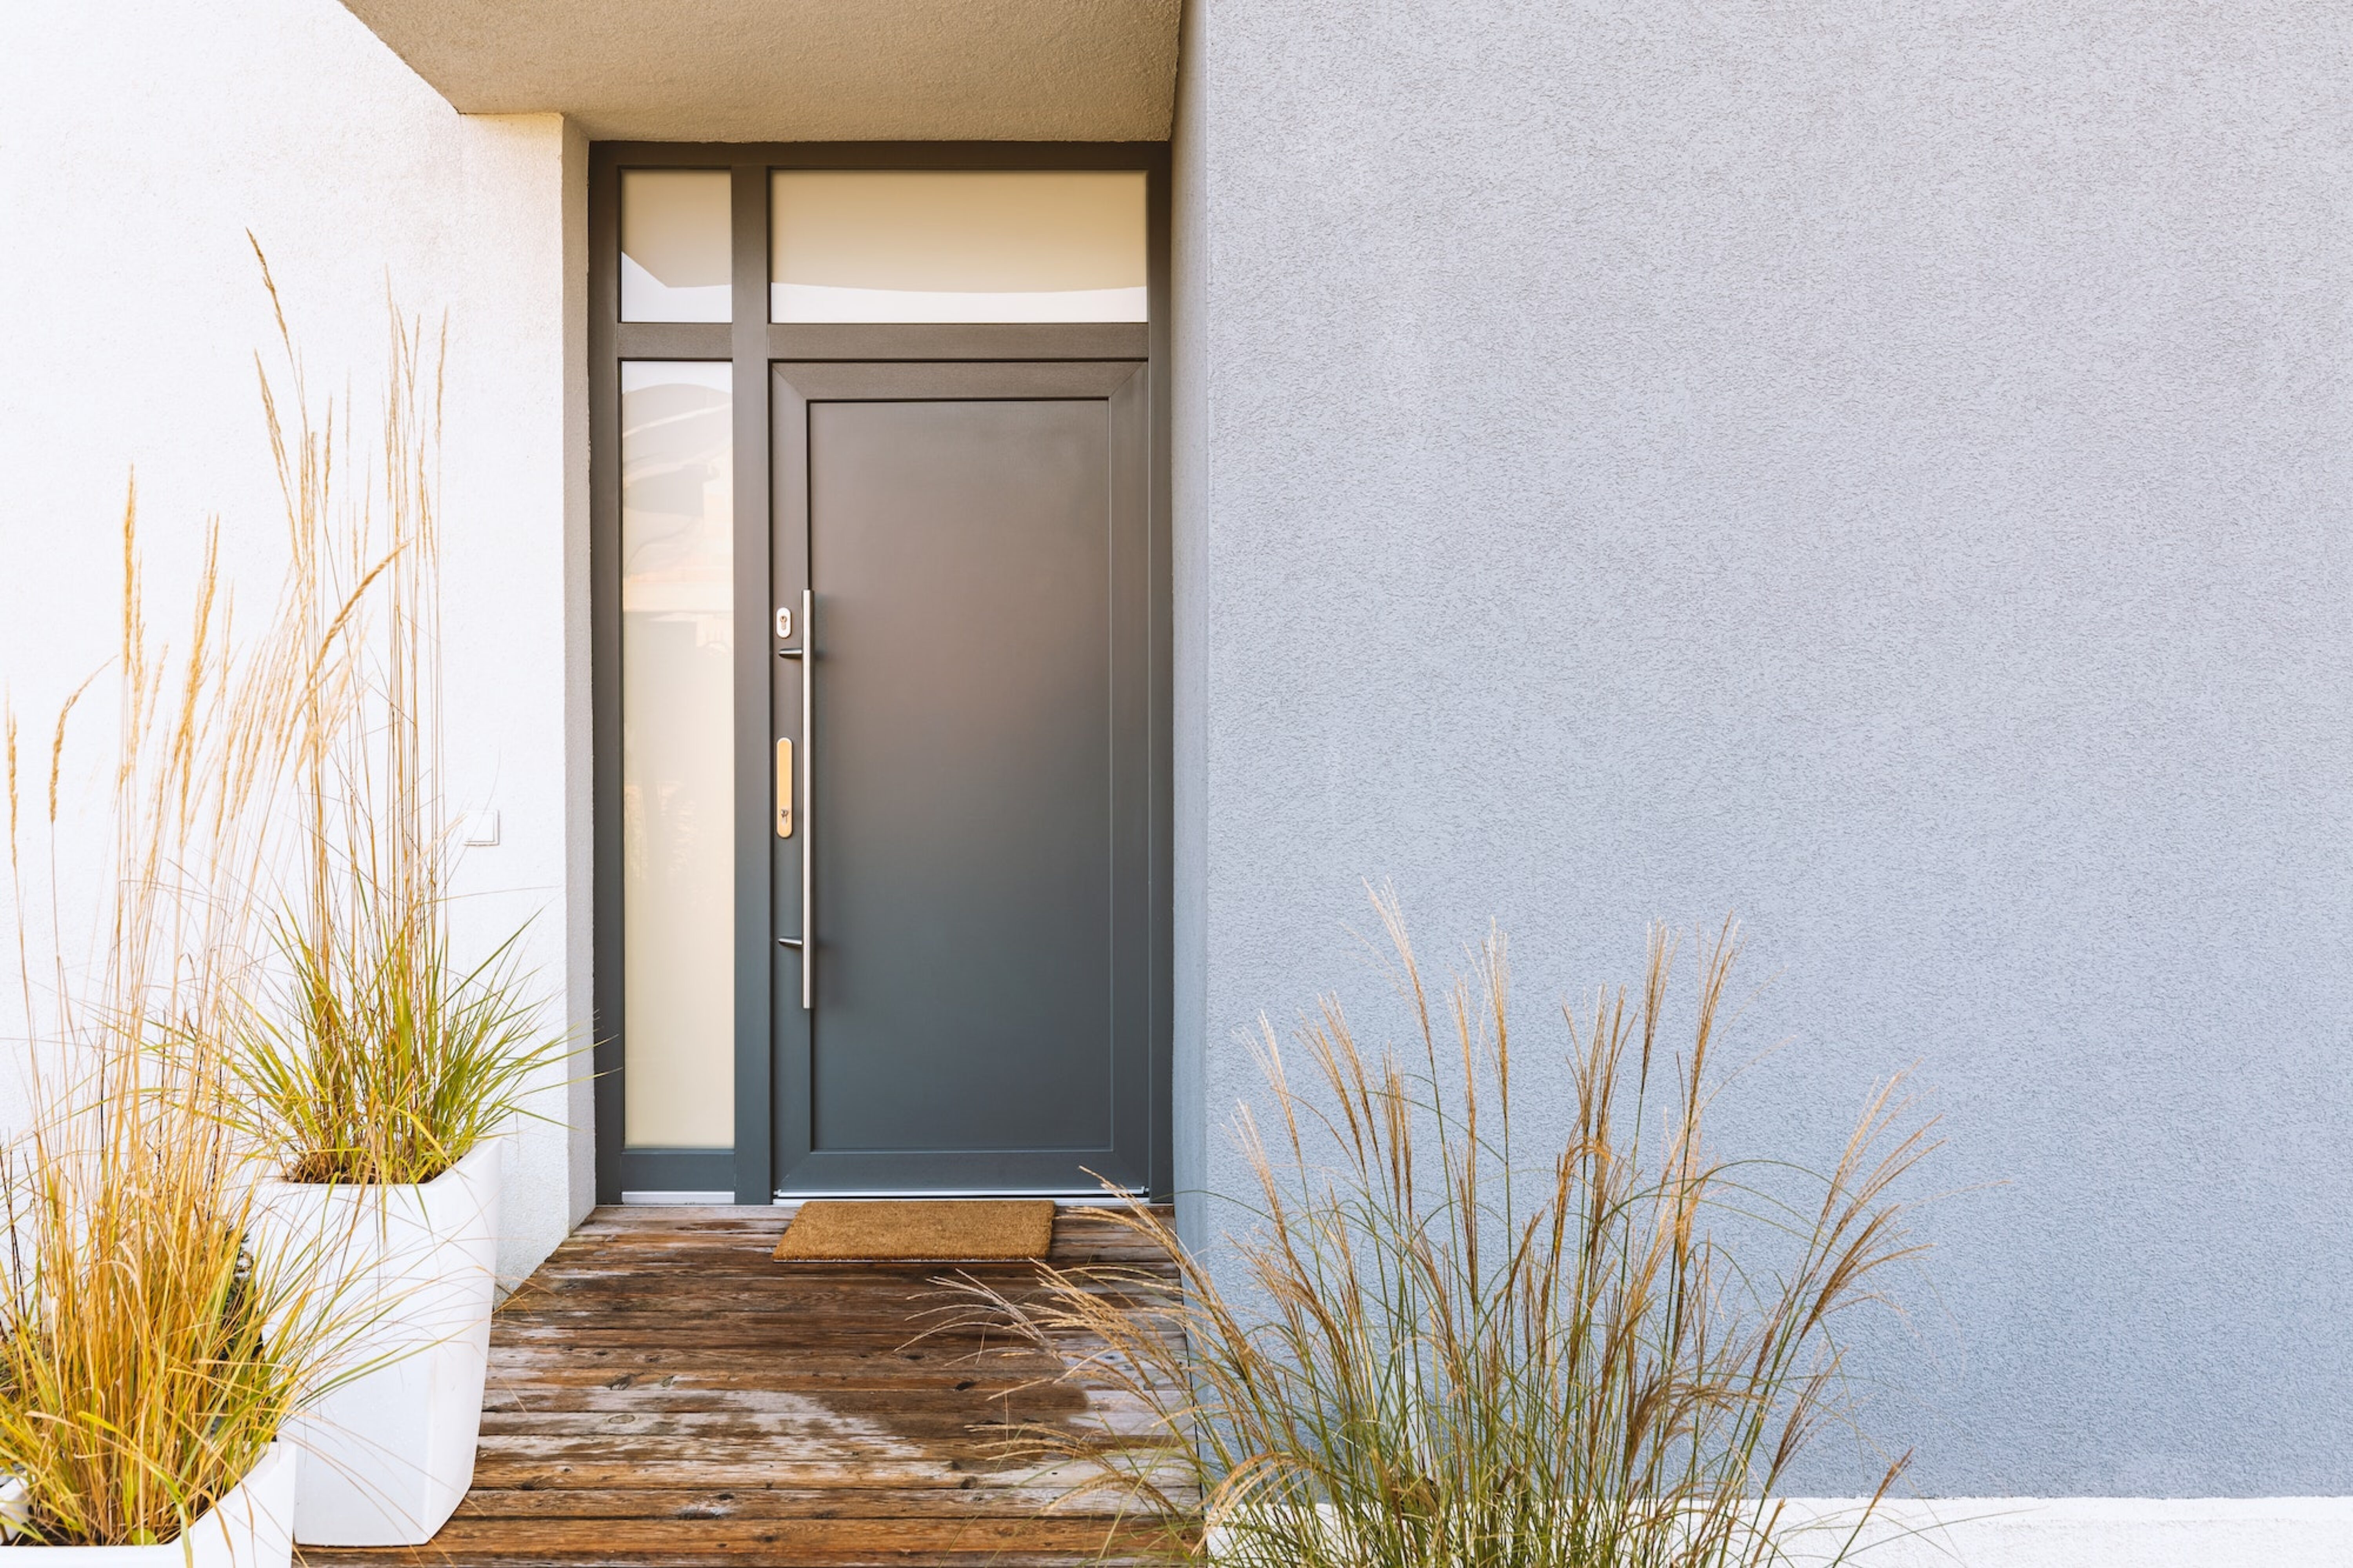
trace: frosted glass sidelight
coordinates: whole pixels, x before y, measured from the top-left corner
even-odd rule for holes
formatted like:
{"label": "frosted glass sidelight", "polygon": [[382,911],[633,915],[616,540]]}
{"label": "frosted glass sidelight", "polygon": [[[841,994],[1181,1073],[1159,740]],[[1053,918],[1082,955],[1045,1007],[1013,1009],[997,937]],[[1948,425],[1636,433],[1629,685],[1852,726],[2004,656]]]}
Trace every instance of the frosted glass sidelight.
{"label": "frosted glass sidelight", "polygon": [[621,364],[621,687],[625,1142],[633,1146],[723,1148],[733,1143],[733,692],[731,366],[724,363],[629,362]]}
{"label": "frosted glass sidelight", "polygon": [[731,321],[731,174],[723,170],[633,170],[621,173],[621,320],[628,321]]}
{"label": "frosted glass sidelight", "polygon": [[1141,321],[1146,319],[1145,177],[1140,171],[928,172],[886,171],[781,171],[772,174],[771,316],[779,322]]}

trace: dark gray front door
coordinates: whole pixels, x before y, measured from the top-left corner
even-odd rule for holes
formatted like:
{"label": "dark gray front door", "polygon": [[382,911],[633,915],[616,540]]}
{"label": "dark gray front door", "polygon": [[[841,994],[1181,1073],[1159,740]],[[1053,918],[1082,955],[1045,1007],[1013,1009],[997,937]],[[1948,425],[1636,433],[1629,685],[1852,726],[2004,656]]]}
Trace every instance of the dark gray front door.
{"label": "dark gray front door", "polygon": [[776,977],[777,1185],[781,1192],[1084,1191],[1101,1175],[1129,1187],[1146,1184],[1151,1134],[1149,574],[1145,374],[1133,363],[777,365],[774,454],[776,603],[803,618],[776,647],[807,656],[776,659],[775,734],[797,741],[794,833],[775,838],[777,936]]}

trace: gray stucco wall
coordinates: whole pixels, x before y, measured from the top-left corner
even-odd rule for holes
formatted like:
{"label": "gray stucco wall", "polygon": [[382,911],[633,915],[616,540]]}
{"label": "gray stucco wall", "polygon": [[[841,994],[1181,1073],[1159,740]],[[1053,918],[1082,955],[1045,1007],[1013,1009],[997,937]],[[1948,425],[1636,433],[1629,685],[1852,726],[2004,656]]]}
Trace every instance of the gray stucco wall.
{"label": "gray stucco wall", "polygon": [[1792,1042],[1749,1083],[1750,1128],[1832,1131],[1875,1074],[1916,1061],[1949,1137],[1926,1230],[1937,1246],[1909,1339],[1868,1346],[1883,1430],[1930,1494],[2283,1495],[2353,1493],[2353,9],[2332,4],[1546,1],[1192,0],[1179,121],[1179,964],[1187,1183],[1240,1184],[1224,1120],[1256,1078],[1235,1031],[1328,988],[1376,993],[1345,928],[1363,924],[1360,877],[1394,877],[1427,947],[1443,950],[1495,915],[1513,936],[1530,1041],[1556,997],[1634,968],[1646,918],[1751,924],[1749,1047]]}

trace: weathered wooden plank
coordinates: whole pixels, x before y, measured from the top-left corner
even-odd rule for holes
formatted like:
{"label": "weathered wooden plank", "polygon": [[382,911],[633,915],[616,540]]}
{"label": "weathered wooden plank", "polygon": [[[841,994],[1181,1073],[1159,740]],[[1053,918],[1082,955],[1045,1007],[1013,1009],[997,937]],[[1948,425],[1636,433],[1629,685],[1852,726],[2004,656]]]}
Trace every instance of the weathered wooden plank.
{"label": "weathered wooden plank", "polygon": [[683,1378],[612,1388],[600,1382],[569,1385],[544,1385],[529,1391],[491,1389],[484,1401],[485,1416],[528,1411],[581,1421],[590,1413],[716,1411],[794,1413],[828,1410],[845,1413],[881,1411],[973,1411],[1006,1407],[1069,1411],[1080,1408],[1123,1409],[1140,1405],[1133,1392],[1121,1387],[1083,1388],[1071,1384],[1018,1380],[960,1378],[951,1382],[906,1383],[896,1386],[779,1388],[770,1380],[744,1380],[722,1386]]}
{"label": "weathered wooden plank", "polygon": [[608,1346],[663,1341],[683,1347],[702,1344],[781,1350],[825,1348],[892,1353],[925,1361],[1001,1351],[1028,1352],[1028,1342],[1000,1330],[913,1324],[884,1318],[865,1319],[850,1314],[797,1314],[744,1310],[711,1311],[668,1322],[659,1312],[600,1311],[585,1306],[576,1310],[517,1319],[502,1326],[517,1343],[565,1342]]}
{"label": "weathered wooden plank", "polygon": [[[1002,1282],[1037,1279],[1050,1268],[1066,1276],[1126,1272],[1161,1279],[1173,1279],[1178,1271],[1164,1261],[1142,1257],[1109,1256],[1051,1259],[1049,1264],[862,1263],[774,1259],[765,1242],[739,1251],[682,1251],[649,1247],[552,1258],[535,1281],[582,1280],[618,1287],[640,1279],[663,1281],[673,1289],[677,1281],[700,1278],[779,1281],[809,1279],[860,1282],[901,1280],[914,1285],[966,1278]],[[626,1259],[632,1266],[627,1278],[607,1272]]]}
{"label": "weathered wooden plank", "polygon": [[[796,1359],[808,1364],[860,1359],[925,1362],[939,1360],[926,1353],[930,1342],[915,1336],[876,1336],[881,1347],[839,1343],[830,1333],[838,1325],[828,1325],[828,1335],[802,1335],[770,1331],[764,1342],[746,1347],[752,1356]],[[534,1331],[565,1327],[561,1322],[543,1323],[527,1318],[494,1326],[492,1357],[524,1355],[543,1358],[559,1353],[564,1342],[561,1335],[536,1334]],[[581,1356],[610,1359],[619,1354],[690,1349],[687,1342],[649,1333],[630,1347],[582,1350]],[[1103,1342],[1092,1336],[1073,1331],[1055,1333],[1051,1342],[1056,1355],[1067,1354],[1063,1346],[1093,1347]],[[1008,1334],[998,1336],[990,1352],[1022,1350],[1026,1343]]]}
{"label": "weathered wooden plank", "polygon": [[[744,1262],[770,1262],[779,1268],[828,1267],[814,1259],[786,1263],[769,1256],[786,1227],[779,1225],[764,1229],[726,1232],[672,1231],[614,1236],[565,1243],[554,1257],[567,1263],[597,1257],[644,1256],[667,1250]],[[1143,1237],[1108,1227],[1086,1231],[1064,1229],[1044,1259],[1057,1267],[1081,1267],[1124,1258],[1149,1267],[1170,1267],[1171,1261]],[[879,1268],[1000,1268],[1011,1266],[1008,1261],[907,1260],[875,1260],[850,1266]]]}
{"label": "weathered wooden plank", "polygon": [[844,1387],[1014,1386],[1066,1370],[1070,1360],[1020,1352],[911,1363],[893,1355],[833,1354],[823,1349],[753,1351],[717,1366],[682,1347],[569,1354],[555,1345],[502,1347],[492,1363],[492,1381],[511,1387],[606,1387],[622,1391],[641,1384],[652,1386],[791,1388],[804,1384],[810,1388]]}
{"label": "weathered wooden plank", "polygon": [[[1082,1364],[1074,1352],[1060,1370],[1030,1355],[946,1354],[913,1361],[881,1354],[864,1361],[822,1354],[784,1355],[756,1345],[722,1351],[744,1365],[694,1365],[697,1353],[721,1359],[708,1344],[697,1343],[649,1353],[624,1344],[583,1348],[580,1354],[525,1364],[510,1362],[491,1370],[489,1400],[527,1399],[533,1391],[603,1386],[618,1392],[641,1385],[712,1388],[764,1388],[820,1396],[902,1388],[909,1390],[986,1391],[1045,1384]],[[1104,1389],[1124,1386],[1124,1380],[1107,1372],[1110,1363],[1095,1357],[1069,1373],[1072,1387]]]}
{"label": "weathered wooden plank", "polygon": [[[516,1322],[586,1310],[614,1312],[742,1309],[750,1313],[818,1315],[846,1312],[860,1319],[914,1325],[974,1311],[984,1299],[976,1293],[946,1289],[888,1290],[870,1286],[747,1280],[737,1286],[719,1286],[691,1276],[666,1289],[654,1283],[625,1289],[562,1284],[532,1291],[531,1299],[502,1310],[499,1316]],[[1164,1310],[1175,1299],[1167,1289],[1101,1283],[1084,1290],[1089,1299],[1124,1310]],[[1046,1290],[1009,1282],[992,1286],[990,1295],[1027,1306],[1044,1305],[1062,1298]]]}
{"label": "weathered wooden plank", "polygon": [[776,1568],[845,1568],[849,1565],[921,1563],[939,1568],[983,1568],[1127,1561],[1150,1543],[1144,1532],[1103,1520],[965,1518],[955,1519],[819,1520],[533,1521],[527,1535],[505,1521],[455,1519],[429,1546],[413,1552],[305,1552],[305,1562],[316,1564],[405,1562],[492,1565],[506,1568],[580,1563],[678,1565],[754,1563]]}
{"label": "weathered wooden plank", "polygon": [[[848,1495],[916,1488],[962,1489],[992,1486],[1033,1489],[1052,1484],[1061,1468],[1043,1464],[1009,1462],[993,1468],[979,1459],[900,1459],[866,1456],[829,1463],[815,1457],[786,1462],[768,1447],[718,1444],[702,1453],[649,1454],[640,1446],[614,1445],[603,1451],[516,1454],[503,1445],[486,1445],[474,1477],[476,1488],[529,1489],[611,1489],[636,1486],[663,1489],[699,1486],[740,1489],[763,1486],[833,1489]],[[1087,1478],[1064,1475],[1073,1489]]]}
{"label": "weathered wooden plank", "polygon": [[[830,1518],[944,1517],[983,1513],[1021,1519],[1043,1515],[1067,1496],[1064,1488],[978,1485],[907,1489],[869,1488],[851,1490],[837,1488],[575,1488],[562,1489],[479,1489],[469,1494],[459,1512],[470,1519],[557,1519]],[[1079,1514],[1116,1512],[1106,1503],[1073,1510]]]}
{"label": "weathered wooden plank", "polygon": [[[794,1411],[503,1411],[484,1415],[482,1442],[547,1436],[657,1444],[723,1440],[767,1443],[778,1452],[868,1450],[886,1453],[975,1454],[986,1452],[1005,1441],[1006,1415],[985,1405],[924,1410],[879,1407],[867,1412],[818,1409]],[[1030,1424],[1083,1424],[1089,1430],[1145,1436],[1156,1434],[1158,1426],[1141,1410],[1039,1408],[1011,1411],[1013,1419]]]}
{"label": "weathered wooden plank", "polygon": [[[705,1390],[762,1389],[818,1396],[852,1395],[892,1390],[975,1393],[977,1397],[1054,1380],[1059,1371],[1033,1357],[949,1357],[916,1363],[881,1358],[859,1360],[813,1354],[804,1357],[738,1352],[739,1366],[696,1366],[693,1348],[646,1353],[624,1347],[601,1355],[595,1352],[526,1364],[510,1362],[492,1370],[485,1405],[529,1405],[541,1394],[558,1399],[568,1390],[595,1389],[625,1392],[634,1388]],[[1099,1363],[1070,1374],[1069,1386],[1106,1391],[1125,1386]]]}
{"label": "weathered wooden plank", "polygon": [[[770,1258],[765,1249],[688,1258],[664,1255],[658,1249],[632,1250],[628,1253],[559,1258],[540,1282],[583,1281],[612,1288],[643,1280],[676,1289],[681,1282],[702,1279],[744,1281],[903,1281],[915,1288],[966,1278],[1003,1284],[1039,1279],[1046,1270],[1038,1265],[964,1266],[937,1263],[916,1265],[780,1261]],[[1065,1277],[1128,1273],[1160,1280],[1174,1280],[1177,1271],[1143,1259],[1092,1258],[1051,1265]],[[604,1272],[626,1259],[631,1263],[627,1279]]]}
{"label": "weathered wooden plank", "polygon": [[[997,1367],[1028,1365],[1032,1352],[1016,1345],[939,1337],[913,1347],[906,1336],[858,1325],[813,1325],[804,1347],[813,1363],[849,1352],[865,1352],[878,1364],[896,1359],[914,1367]],[[616,1324],[589,1316],[565,1322],[517,1324],[509,1331],[514,1342],[545,1349],[570,1347],[581,1357],[578,1364],[589,1364],[599,1351],[623,1356],[664,1331],[658,1325]],[[677,1350],[744,1356],[789,1353],[795,1347],[777,1344],[775,1335],[760,1327],[732,1330],[722,1322],[680,1327],[666,1335]],[[1073,1346],[1062,1353],[1071,1358],[1091,1352],[1092,1347]]]}

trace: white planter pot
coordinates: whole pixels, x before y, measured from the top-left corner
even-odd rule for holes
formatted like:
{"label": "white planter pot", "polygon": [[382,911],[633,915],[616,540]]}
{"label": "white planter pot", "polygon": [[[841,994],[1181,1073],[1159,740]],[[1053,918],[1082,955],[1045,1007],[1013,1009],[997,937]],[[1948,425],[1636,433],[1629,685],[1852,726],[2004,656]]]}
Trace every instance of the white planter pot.
{"label": "white planter pot", "polygon": [[341,1187],[265,1182],[256,1196],[263,1222],[294,1245],[341,1253],[360,1294],[356,1310],[375,1316],[330,1373],[381,1363],[309,1403],[283,1434],[307,1453],[293,1516],[294,1541],[306,1545],[370,1546],[424,1543],[446,1522],[470,1485],[484,1390],[501,1198],[499,1143],[490,1139],[434,1181],[420,1185]]}
{"label": "white planter pot", "polygon": [[0,1544],[0,1563],[77,1568],[290,1568],[300,1455],[289,1443],[275,1442],[242,1481],[193,1523],[185,1535],[170,1542],[139,1546],[51,1546],[26,1544]]}

